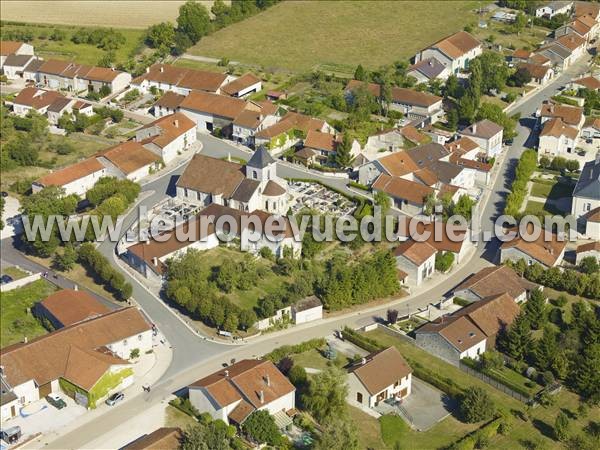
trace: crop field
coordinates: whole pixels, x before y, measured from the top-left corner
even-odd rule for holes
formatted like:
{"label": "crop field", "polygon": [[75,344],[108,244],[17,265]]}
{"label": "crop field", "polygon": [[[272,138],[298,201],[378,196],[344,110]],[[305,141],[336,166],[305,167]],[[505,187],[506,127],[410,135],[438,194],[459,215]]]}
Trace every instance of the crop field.
{"label": "crop field", "polygon": [[352,70],[358,64],[372,68],[411,57],[419,50],[450,34],[463,28],[465,24],[476,20],[475,9],[478,3],[474,1],[441,1],[431,2],[409,1],[285,1],[257,15],[218,31],[204,38],[188,52],[193,54],[218,58],[224,57],[244,63],[261,65],[269,69],[285,69],[295,71],[304,71],[319,67],[329,70],[334,67],[337,72]]}
{"label": "crop field", "polygon": [[[0,14],[3,21],[15,21],[33,23],[40,23],[63,24],[81,26],[100,26],[120,28],[134,28],[143,29],[153,24],[165,21],[175,22],[179,6],[185,2],[177,0],[169,1],[98,1],[94,0],[86,1],[13,1],[7,0],[0,3]],[[200,1],[210,9],[212,1]]]}

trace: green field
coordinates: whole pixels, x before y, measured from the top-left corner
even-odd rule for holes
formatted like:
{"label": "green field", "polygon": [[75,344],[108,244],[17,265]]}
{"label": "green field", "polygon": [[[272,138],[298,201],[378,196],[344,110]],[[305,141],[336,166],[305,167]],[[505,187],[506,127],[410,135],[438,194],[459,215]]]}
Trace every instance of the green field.
{"label": "green field", "polygon": [[555,183],[547,183],[533,182],[531,193],[532,196],[555,199],[566,197],[570,197],[573,190],[573,186],[557,182]]}
{"label": "green field", "polygon": [[30,340],[36,337],[47,333],[47,331],[33,315],[28,310],[37,302],[43,299],[55,291],[54,286],[44,280],[38,280],[23,287],[6,292],[0,294],[0,315],[1,345],[3,347],[20,342],[26,337]]}
{"label": "green field", "polygon": [[322,65],[324,70],[352,73],[358,64],[373,68],[411,57],[419,50],[452,33],[462,29],[465,24],[476,19],[473,9],[479,5],[476,1],[443,1],[431,2],[409,1],[398,2],[382,1],[286,1],[276,5],[264,12],[205,37],[188,52],[193,54],[218,58],[226,57],[233,61],[261,65],[267,68],[303,71]]}
{"label": "green field", "polygon": [[[2,23],[2,33],[8,33],[14,30],[29,30],[34,34],[34,39],[29,43],[33,45],[36,54],[45,59],[58,59],[74,61],[80,64],[95,65],[106,54],[104,50],[93,45],[87,44],[76,44],[71,41],[71,36],[79,28],[74,26],[37,24],[23,24],[16,25]],[[115,63],[118,64],[126,61],[141,49],[140,45],[144,32],[143,30],[126,29],[118,28],[118,32],[122,33],[126,39],[125,44],[115,51]],[[64,31],[66,35],[64,40],[60,41],[53,41],[48,38],[56,28],[57,29]]]}

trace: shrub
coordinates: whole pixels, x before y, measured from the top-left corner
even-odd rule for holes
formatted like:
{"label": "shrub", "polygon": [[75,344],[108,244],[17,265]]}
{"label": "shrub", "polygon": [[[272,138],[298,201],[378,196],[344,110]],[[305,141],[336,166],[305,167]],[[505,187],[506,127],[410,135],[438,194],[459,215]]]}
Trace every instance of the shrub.
{"label": "shrub", "polygon": [[477,387],[469,387],[461,397],[460,400],[460,412],[464,421],[468,423],[474,423],[484,420],[488,420],[492,418],[496,412],[496,408],[492,400],[484,389]]}
{"label": "shrub", "polygon": [[343,332],[343,338],[369,352],[374,352],[382,349],[383,347],[379,342],[375,340],[362,335],[348,327],[344,327]]}
{"label": "shrub", "polygon": [[435,259],[435,269],[440,272],[447,272],[451,267],[454,262],[454,254],[451,252],[437,252]]}
{"label": "shrub", "polygon": [[130,351],[129,359],[134,359],[139,357],[140,355],[140,350],[139,348],[135,348]]}
{"label": "shrub", "polygon": [[281,359],[290,355],[301,353],[314,349],[323,348],[326,344],[326,340],[323,338],[316,338],[294,345],[285,345],[275,349],[266,355],[265,354],[265,358],[270,360],[276,363],[280,361]]}

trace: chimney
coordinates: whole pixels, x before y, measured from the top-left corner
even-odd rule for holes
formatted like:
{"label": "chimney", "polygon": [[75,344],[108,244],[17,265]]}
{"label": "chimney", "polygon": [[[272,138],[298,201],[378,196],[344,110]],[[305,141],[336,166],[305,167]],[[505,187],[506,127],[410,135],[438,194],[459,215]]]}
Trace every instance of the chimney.
{"label": "chimney", "polygon": [[270,378],[268,374],[266,374],[264,378],[264,379],[266,386],[270,387]]}
{"label": "chimney", "polygon": [[433,66],[433,62],[431,59],[428,63],[430,67]]}
{"label": "chimney", "polygon": [[477,131],[477,124],[473,124],[472,127],[473,133],[476,133]]}
{"label": "chimney", "polygon": [[264,391],[262,390],[259,391],[259,395],[260,403],[263,404],[264,402]]}
{"label": "chimney", "polygon": [[164,66],[161,65],[160,68],[160,72],[163,73],[164,71]]}
{"label": "chimney", "polygon": [[158,259],[156,256],[152,258],[153,264],[156,266],[158,266]]}
{"label": "chimney", "polygon": [[226,369],[224,372],[225,378],[229,378],[229,370]]}
{"label": "chimney", "polygon": [[74,291],[78,291],[78,285],[76,284],[74,284],[74,288],[73,286]]}
{"label": "chimney", "polygon": [[228,152],[227,161],[230,162],[231,162],[231,157],[230,152]]}
{"label": "chimney", "polygon": [[0,376],[3,376],[4,374],[4,366],[2,365],[0,365]]}
{"label": "chimney", "polygon": [[174,122],[174,125],[177,129],[179,126],[179,122],[177,118]]}

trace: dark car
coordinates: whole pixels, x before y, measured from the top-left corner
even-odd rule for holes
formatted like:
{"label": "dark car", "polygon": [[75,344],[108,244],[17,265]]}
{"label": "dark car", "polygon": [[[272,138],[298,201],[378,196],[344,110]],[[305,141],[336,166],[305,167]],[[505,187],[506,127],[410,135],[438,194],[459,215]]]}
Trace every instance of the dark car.
{"label": "dark car", "polygon": [[52,394],[47,395],[46,398],[47,402],[59,410],[67,406],[65,401],[56,394],[50,393]]}
{"label": "dark car", "polygon": [[13,281],[13,278],[8,275],[2,275],[0,278],[0,284],[7,284]]}
{"label": "dark car", "polygon": [[0,194],[2,197],[8,197],[8,192],[4,191],[3,190]]}
{"label": "dark car", "polygon": [[106,401],[105,403],[110,406],[113,406],[118,403],[124,400],[125,395],[121,392],[117,392],[109,397]]}

